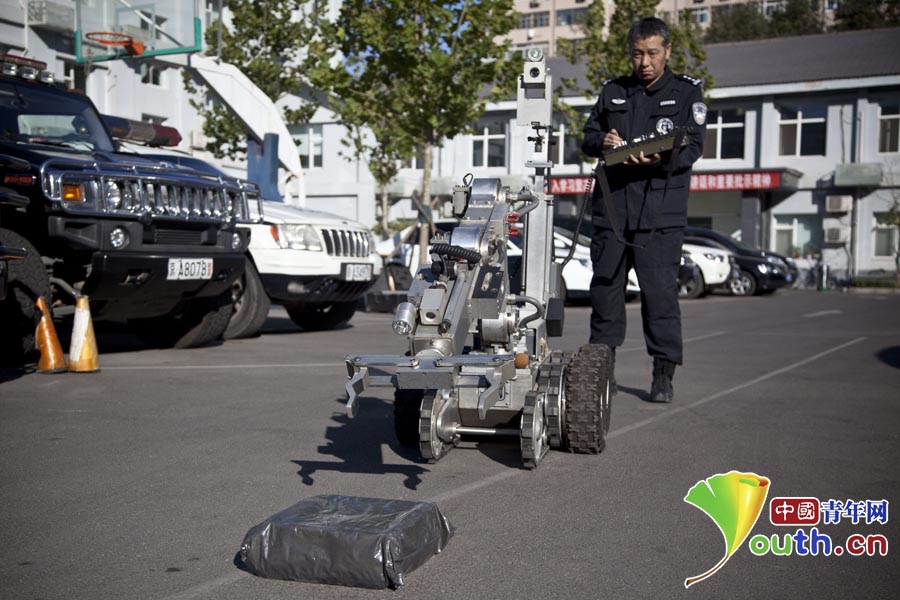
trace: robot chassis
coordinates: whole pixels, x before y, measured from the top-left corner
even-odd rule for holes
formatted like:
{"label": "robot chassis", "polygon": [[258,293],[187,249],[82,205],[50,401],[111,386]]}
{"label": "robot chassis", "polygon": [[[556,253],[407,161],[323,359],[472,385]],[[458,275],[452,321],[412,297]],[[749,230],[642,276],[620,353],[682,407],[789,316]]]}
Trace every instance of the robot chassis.
{"label": "robot chassis", "polygon": [[[431,264],[421,265],[391,325],[396,334],[407,337],[409,348],[405,355],[348,355],[347,412],[351,418],[357,414],[360,396],[368,387],[395,387],[394,424],[399,442],[418,446],[427,462],[437,462],[465,436],[518,436],[525,468],[536,468],[550,447],[581,453],[600,453],[604,448],[610,421],[609,381],[611,352],[605,345],[584,345],[575,353],[550,350],[547,338],[562,335],[564,311],[559,295],[561,268],[553,259],[552,196],[543,192],[550,167],[549,156],[552,108],[550,79],[541,50],[530,49],[519,81],[517,121],[534,129],[532,158],[525,165],[536,170],[533,184],[514,194],[497,179],[474,179],[469,175],[453,192],[453,212],[461,221],[451,233],[437,234],[431,241]],[[524,249],[520,271],[523,294],[510,293],[511,267],[507,257],[508,236],[524,233]]]}

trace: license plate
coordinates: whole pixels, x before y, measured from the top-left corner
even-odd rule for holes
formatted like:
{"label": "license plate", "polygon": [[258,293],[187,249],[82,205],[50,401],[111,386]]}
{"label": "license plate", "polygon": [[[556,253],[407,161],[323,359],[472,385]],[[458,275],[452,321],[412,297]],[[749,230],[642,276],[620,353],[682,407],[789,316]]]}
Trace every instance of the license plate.
{"label": "license plate", "polygon": [[372,277],[373,270],[371,264],[344,264],[342,278],[347,281],[369,281]]}
{"label": "license plate", "polygon": [[167,280],[207,280],[212,278],[213,272],[213,258],[169,258],[168,265]]}

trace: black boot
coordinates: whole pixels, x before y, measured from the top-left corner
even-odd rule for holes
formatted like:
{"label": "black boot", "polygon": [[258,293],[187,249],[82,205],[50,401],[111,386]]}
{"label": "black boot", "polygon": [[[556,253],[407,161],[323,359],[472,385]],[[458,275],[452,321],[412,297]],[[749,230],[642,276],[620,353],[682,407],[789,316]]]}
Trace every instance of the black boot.
{"label": "black boot", "polygon": [[653,369],[653,378],[650,393],[650,402],[669,403],[673,401],[674,393],[672,382],[676,363],[660,358],[654,358]]}
{"label": "black boot", "polygon": [[616,349],[611,347],[610,358],[609,383],[609,393],[610,397],[617,395],[618,389],[616,380],[615,375],[615,369]]}

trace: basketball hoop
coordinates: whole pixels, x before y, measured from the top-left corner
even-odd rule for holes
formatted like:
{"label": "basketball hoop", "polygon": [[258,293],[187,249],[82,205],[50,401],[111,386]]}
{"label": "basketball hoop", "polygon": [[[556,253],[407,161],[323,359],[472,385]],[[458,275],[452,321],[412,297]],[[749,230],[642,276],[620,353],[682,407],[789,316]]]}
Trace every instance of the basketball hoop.
{"label": "basketball hoop", "polygon": [[102,31],[104,32],[90,32],[85,34],[85,38],[105,46],[119,48],[123,48],[126,53],[130,56],[136,56],[144,53],[144,44],[126,33],[116,32]]}

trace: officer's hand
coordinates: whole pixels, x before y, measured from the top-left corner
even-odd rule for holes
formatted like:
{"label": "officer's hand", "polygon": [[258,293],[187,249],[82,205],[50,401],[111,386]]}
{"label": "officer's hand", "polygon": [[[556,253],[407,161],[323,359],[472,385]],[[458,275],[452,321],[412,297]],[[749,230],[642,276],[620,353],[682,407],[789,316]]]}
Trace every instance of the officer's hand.
{"label": "officer's hand", "polygon": [[616,129],[613,129],[605,135],[603,142],[603,149],[610,149],[615,147],[623,143],[624,141],[619,135]]}
{"label": "officer's hand", "polygon": [[643,152],[640,152],[639,156],[629,155],[628,159],[627,164],[643,165],[653,165],[661,161],[661,157],[659,153],[655,153],[646,157]]}

